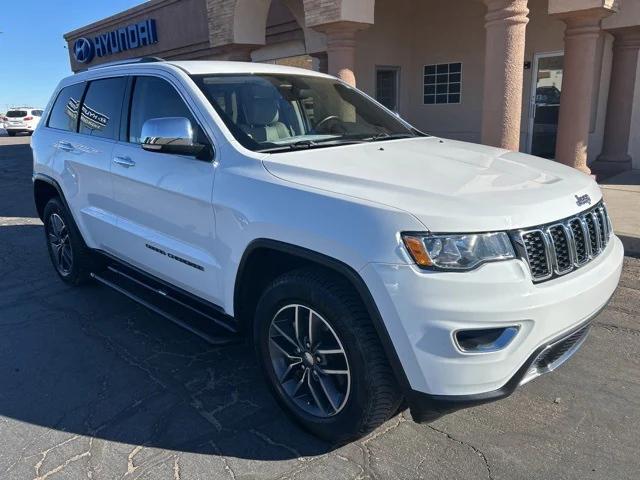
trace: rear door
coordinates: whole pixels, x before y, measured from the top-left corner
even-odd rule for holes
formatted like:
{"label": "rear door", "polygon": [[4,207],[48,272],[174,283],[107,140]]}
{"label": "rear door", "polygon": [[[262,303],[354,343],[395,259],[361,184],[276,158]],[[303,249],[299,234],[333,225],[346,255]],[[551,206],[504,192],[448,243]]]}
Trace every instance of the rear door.
{"label": "rear door", "polygon": [[110,176],[111,155],[119,134],[121,111],[128,77],[116,77],[90,81],[86,89],[83,84],[74,85],[62,91],[57,99],[48,122],[48,127],[58,130],[57,140],[56,167],[69,205],[86,241],[91,247],[109,251],[113,248],[112,241],[115,225],[115,217],[112,212],[112,188]]}
{"label": "rear door", "polygon": [[133,83],[130,104],[129,125],[124,139],[114,148],[111,168],[114,193],[114,208],[117,218],[116,250],[122,259],[164,280],[216,304],[220,304],[219,291],[220,265],[211,252],[215,233],[213,213],[211,202],[215,169],[213,162],[200,160],[187,156],[145,151],[140,144],[142,127],[145,121],[153,118],[184,117],[190,120],[194,129],[203,134],[184,95],[168,79],[152,76],[138,76]]}

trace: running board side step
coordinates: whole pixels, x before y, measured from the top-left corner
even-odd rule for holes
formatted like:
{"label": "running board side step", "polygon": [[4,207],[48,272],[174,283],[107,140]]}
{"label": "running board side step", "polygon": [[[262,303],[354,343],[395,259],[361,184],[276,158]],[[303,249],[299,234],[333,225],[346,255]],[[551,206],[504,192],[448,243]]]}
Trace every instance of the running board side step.
{"label": "running board side step", "polygon": [[98,273],[91,273],[91,277],[100,283],[118,292],[198,336],[209,343],[215,345],[224,345],[241,342],[241,336],[222,316],[219,312],[211,306],[188,297],[176,290],[171,289],[138,271],[128,268],[124,265],[110,265]]}

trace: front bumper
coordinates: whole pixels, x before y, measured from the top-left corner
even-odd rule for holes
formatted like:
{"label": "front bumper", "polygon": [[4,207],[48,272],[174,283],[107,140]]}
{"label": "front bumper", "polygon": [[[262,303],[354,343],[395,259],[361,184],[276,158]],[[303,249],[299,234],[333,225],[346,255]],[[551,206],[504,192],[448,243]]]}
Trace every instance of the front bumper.
{"label": "front bumper", "polygon": [[[434,404],[443,412],[487,402],[508,396],[523,380],[535,377],[528,371],[540,351],[559,338],[563,338],[594,317],[606,304],[618,284],[624,255],[622,244],[616,236],[612,238],[604,252],[591,263],[569,274],[541,284],[533,285],[526,265],[520,260],[491,263],[471,272],[427,272],[410,265],[369,264],[360,273],[367,284],[377,305],[407,381],[407,396],[414,415],[419,419],[436,410]],[[456,347],[452,332],[465,329],[495,328],[519,325],[519,333],[511,343],[502,350],[484,353],[464,353]]]}
{"label": "front bumper", "polygon": [[[569,332],[552,341],[540,346],[527,360],[507,383],[497,390],[473,395],[431,395],[421,392],[411,391],[408,396],[408,401],[413,420],[419,423],[430,422],[444,415],[461,409],[468,408],[495,401],[508,397],[514,392],[517,387],[526,383],[543,374],[551,372],[567,361],[579,348],[587,338],[591,325],[591,318],[588,321]],[[593,315],[593,319],[602,311],[600,310]]]}

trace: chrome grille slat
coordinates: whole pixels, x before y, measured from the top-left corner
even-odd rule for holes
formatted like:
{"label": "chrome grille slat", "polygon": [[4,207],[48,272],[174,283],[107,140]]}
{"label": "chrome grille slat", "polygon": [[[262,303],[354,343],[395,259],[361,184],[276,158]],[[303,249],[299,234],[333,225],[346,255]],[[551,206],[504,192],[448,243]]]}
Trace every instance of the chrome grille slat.
{"label": "chrome grille slat", "polygon": [[529,267],[533,281],[537,283],[570,273],[572,271],[585,265],[598,256],[606,247],[612,234],[608,215],[605,205],[601,202],[594,207],[582,213],[554,223],[517,232],[513,236],[520,257],[524,259]]}
{"label": "chrome grille slat", "polygon": [[569,229],[571,231],[571,235],[573,239],[573,248],[575,248],[575,261],[574,265],[577,267],[584,265],[589,259],[589,250],[587,246],[588,233],[585,225],[580,218],[575,218],[568,221]]}
{"label": "chrome grille slat", "polygon": [[602,237],[601,235],[599,221],[597,215],[595,211],[591,211],[589,214],[592,218],[593,223],[595,231],[595,235],[597,248],[597,253],[599,254],[602,250]]}
{"label": "chrome grille slat", "polygon": [[556,224],[546,228],[546,233],[550,239],[551,255],[555,273],[559,275],[562,275],[573,270],[574,265],[573,254],[570,240],[564,224]]}

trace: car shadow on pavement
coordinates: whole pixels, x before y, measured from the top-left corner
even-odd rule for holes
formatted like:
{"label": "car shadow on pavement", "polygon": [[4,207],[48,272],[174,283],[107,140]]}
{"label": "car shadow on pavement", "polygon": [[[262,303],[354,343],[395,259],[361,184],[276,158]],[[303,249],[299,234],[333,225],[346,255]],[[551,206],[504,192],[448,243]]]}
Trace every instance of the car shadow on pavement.
{"label": "car shadow on pavement", "polygon": [[[29,143],[16,143],[12,144],[0,144],[0,186],[1,190],[0,211],[0,217],[35,217],[35,209],[30,185],[31,181],[33,166],[30,147]],[[16,142],[15,138],[10,140]],[[3,140],[8,141],[8,138]]]}
{"label": "car shadow on pavement", "polygon": [[46,429],[92,437],[125,444],[256,460],[282,460],[322,454],[335,448],[300,430],[279,408],[268,392],[247,342],[223,347],[213,346],[117,293],[95,284],[73,288],[60,281],[49,262],[41,224],[0,225],[0,415]]}

